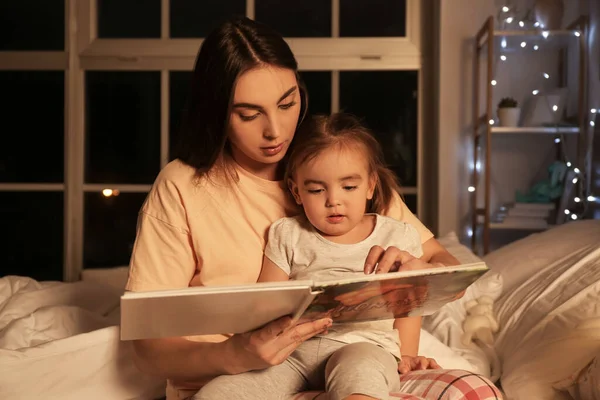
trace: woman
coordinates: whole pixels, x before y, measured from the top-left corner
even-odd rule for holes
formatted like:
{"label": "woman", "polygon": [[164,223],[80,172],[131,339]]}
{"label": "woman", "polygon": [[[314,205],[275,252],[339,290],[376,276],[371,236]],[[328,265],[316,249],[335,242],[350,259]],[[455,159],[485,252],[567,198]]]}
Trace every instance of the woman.
{"label": "woman", "polygon": [[[306,113],[307,97],[298,73],[296,60],[282,37],[265,26],[244,17],[223,23],[205,39],[197,57],[188,106],[182,122],[182,144],[178,158],[161,171],[140,212],[127,289],[134,291],[165,289],[204,285],[253,283],[260,273],[268,226],[279,218],[294,215],[299,212],[281,179],[286,155],[297,127]],[[217,376],[262,369],[282,363],[302,342],[326,330],[332,321],[325,319],[288,328],[289,319],[282,318],[257,331],[231,336],[218,335],[189,338],[173,338],[135,341],[134,346],[136,363],[143,372],[168,378],[167,399],[183,399],[192,395],[205,383]],[[409,222],[418,229],[423,245],[422,262],[402,268],[432,266],[426,263],[457,264],[456,260],[438,244],[431,233],[417,220],[398,197],[387,215]],[[374,247],[365,261],[365,271],[387,272],[407,259],[407,254],[395,248]],[[407,355],[415,356],[416,364],[402,367],[401,372],[427,368],[432,360],[417,356],[420,319],[406,319],[403,329],[417,337],[416,343],[407,344]],[[423,376],[413,372],[402,377],[407,392],[419,396],[429,384],[423,385]]]}

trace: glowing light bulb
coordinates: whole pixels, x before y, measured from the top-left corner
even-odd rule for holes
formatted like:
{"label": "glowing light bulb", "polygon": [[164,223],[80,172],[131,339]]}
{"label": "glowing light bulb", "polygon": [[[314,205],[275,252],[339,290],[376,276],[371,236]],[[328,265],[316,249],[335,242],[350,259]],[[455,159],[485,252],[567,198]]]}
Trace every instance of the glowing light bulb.
{"label": "glowing light bulb", "polygon": [[582,200],[578,197],[575,197],[574,200],[574,202],[578,203]]}
{"label": "glowing light bulb", "polygon": [[575,184],[578,182],[578,178],[573,178],[572,183]]}
{"label": "glowing light bulb", "polygon": [[502,9],[503,12],[505,13],[509,11],[510,10],[508,6],[503,6]]}
{"label": "glowing light bulb", "polygon": [[575,173],[577,174],[581,173],[580,172],[579,168],[575,167],[574,170]]}
{"label": "glowing light bulb", "polygon": [[534,45],[533,49],[536,51],[540,48],[539,47],[538,45]]}
{"label": "glowing light bulb", "polygon": [[549,34],[549,33],[548,31],[544,31],[543,30],[542,35],[544,38],[548,38]]}
{"label": "glowing light bulb", "polygon": [[566,209],[565,208],[564,212],[567,216],[568,215],[570,214],[570,210]]}
{"label": "glowing light bulb", "polygon": [[555,113],[558,109],[558,106],[557,105],[553,105],[552,109]]}
{"label": "glowing light bulb", "polygon": [[572,220],[577,220],[577,218],[578,218],[576,214],[572,214],[571,217]]}
{"label": "glowing light bulb", "polygon": [[590,121],[590,126],[594,127],[595,126],[595,122],[594,121]]}
{"label": "glowing light bulb", "polygon": [[591,202],[596,201],[596,198],[594,196],[590,195],[587,197],[587,201]]}
{"label": "glowing light bulb", "polygon": [[561,139],[560,141],[560,138],[555,138],[554,141],[554,143],[560,143]]}
{"label": "glowing light bulb", "polygon": [[494,125],[495,123],[496,122],[492,119],[490,119],[489,122],[490,125]]}
{"label": "glowing light bulb", "polygon": [[543,73],[543,75],[545,79],[549,79],[549,77],[550,77],[548,73]]}
{"label": "glowing light bulb", "polygon": [[496,80],[492,80],[491,83],[492,86],[494,86],[498,83],[497,82]]}
{"label": "glowing light bulb", "polygon": [[103,188],[102,193],[105,197],[109,197],[113,195],[113,190],[109,189],[104,189]]}
{"label": "glowing light bulb", "polygon": [[502,61],[506,61],[507,57],[505,55],[501,55],[500,58]]}
{"label": "glowing light bulb", "polygon": [[539,90],[535,89],[537,90],[533,90],[532,93],[534,96],[538,94],[539,92]]}
{"label": "glowing light bulb", "polygon": [[539,27],[540,25],[540,23],[536,21],[534,24],[534,27]]}
{"label": "glowing light bulb", "polygon": [[594,114],[597,112],[597,109],[595,108],[593,108],[589,111]]}
{"label": "glowing light bulb", "polygon": [[524,40],[523,42],[520,43],[522,44],[520,44],[522,48],[526,47],[526,43],[527,44]]}
{"label": "glowing light bulb", "polygon": [[566,165],[567,167],[571,167],[572,163],[571,165],[571,162],[567,162]]}
{"label": "glowing light bulb", "polygon": [[469,192],[473,192],[475,191],[475,187],[473,186],[469,186],[468,189]]}
{"label": "glowing light bulb", "polygon": [[519,21],[519,25],[520,27],[524,27],[524,22],[523,21]]}
{"label": "glowing light bulb", "polygon": [[574,34],[576,37],[580,37],[581,33],[579,31],[575,31]]}
{"label": "glowing light bulb", "polygon": [[506,21],[509,25],[510,24],[512,23],[514,18],[512,17],[508,17],[507,19],[506,17]]}
{"label": "glowing light bulb", "polygon": [[507,46],[507,42],[505,38],[503,38],[501,42],[501,46],[502,48],[506,48]]}

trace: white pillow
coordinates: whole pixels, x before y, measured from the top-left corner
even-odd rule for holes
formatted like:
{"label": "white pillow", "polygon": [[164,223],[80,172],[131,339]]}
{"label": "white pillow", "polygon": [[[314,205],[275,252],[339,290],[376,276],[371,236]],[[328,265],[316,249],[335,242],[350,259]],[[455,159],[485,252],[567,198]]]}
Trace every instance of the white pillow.
{"label": "white pillow", "polygon": [[[435,337],[469,362],[473,367],[470,371],[489,377],[500,374],[491,366],[497,361],[492,349],[483,349],[474,344],[466,347],[461,341],[464,332],[462,324],[466,316],[465,306],[467,302],[477,299],[484,295],[496,300],[502,292],[502,279],[499,274],[490,271],[479,279],[467,289],[464,296],[460,299],[445,305],[437,312],[432,315],[423,318],[423,328],[429,332]],[[460,243],[456,234],[452,232],[437,240],[463,264],[483,261],[467,247]]]}
{"label": "white pillow", "polygon": [[558,392],[575,384],[573,376],[590,362],[600,349],[600,220],[585,220],[568,223],[539,234],[532,235],[491,253],[484,257],[488,266],[504,278],[504,293],[496,303],[496,313],[500,326],[495,345],[496,351],[503,362],[502,385],[508,397],[515,399],[560,397],[567,394]]}
{"label": "white pillow", "polygon": [[531,277],[548,264],[565,257],[571,256],[574,251],[597,248],[600,244],[600,220],[580,220],[561,225],[544,232],[536,233],[509,244],[484,256],[483,259],[490,269],[500,273],[503,278],[503,289],[505,293],[510,293],[514,287],[519,285]]}

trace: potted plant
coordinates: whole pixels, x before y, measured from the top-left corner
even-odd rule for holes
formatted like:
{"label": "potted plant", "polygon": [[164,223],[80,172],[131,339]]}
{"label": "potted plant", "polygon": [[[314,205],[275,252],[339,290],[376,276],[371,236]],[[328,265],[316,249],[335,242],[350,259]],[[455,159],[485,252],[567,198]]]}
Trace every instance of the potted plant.
{"label": "potted plant", "polygon": [[499,121],[499,126],[510,127],[514,127],[518,126],[520,117],[520,109],[516,100],[510,97],[502,98],[498,105],[497,113]]}

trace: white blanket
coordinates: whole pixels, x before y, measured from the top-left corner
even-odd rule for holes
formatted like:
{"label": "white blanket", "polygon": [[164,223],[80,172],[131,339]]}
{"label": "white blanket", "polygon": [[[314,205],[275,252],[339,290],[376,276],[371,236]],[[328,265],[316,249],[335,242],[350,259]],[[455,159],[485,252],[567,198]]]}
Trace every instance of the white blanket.
{"label": "white blanket", "polygon": [[119,340],[118,309],[121,291],[104,285],[85,282],[72,283],[50,282],[41,283],[25,277],[8,276],[0,279],[0,399],[132,399],[136,398],[151,399],[159,397],[164,391],[164,382],[142,375],[131,362],[131,350],[129,344]]}

